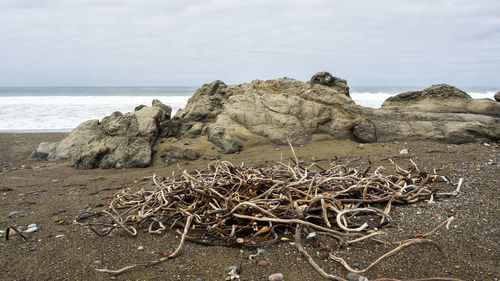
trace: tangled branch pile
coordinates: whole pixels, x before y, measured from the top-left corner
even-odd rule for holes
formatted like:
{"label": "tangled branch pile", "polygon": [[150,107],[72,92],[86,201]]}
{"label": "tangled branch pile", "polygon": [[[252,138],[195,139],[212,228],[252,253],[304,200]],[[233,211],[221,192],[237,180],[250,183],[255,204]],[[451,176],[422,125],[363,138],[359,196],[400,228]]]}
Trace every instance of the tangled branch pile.
{"label": "tangled branch pile", "polygon": [[[305,168],[295,157],[293,166],[282,163],[271,168],[256,168],[235,166],[227,161],[211,162],[206,170],[189,173],[183,171],[178,177],[166,178],[153,177],[156,189],[133,192],[128,189],[118,192],[110,202],[108,210],[92,215],[92,221],[87,223],[98,235],[105,235],[118,227],[134,237],[139,226],[148,227],[150,233],[159,233],[171,226],[184,227],[180,249],[185,240],[210,245],[261,247],[286,240],[288,232],[295,232],[295,241],[298,249],[324,277],[334,280],[344,279],[325,273],[304,249],[300,242],[301,233],[312,235],[327,235],[336,239],[344,246],[368,239],[382,243],[390,243],[375,238],[382,233],[381,229],[392,222],[390,215],[391,205],[395,203],[405,204],[442,196],[455,195],[459,192],[462,180],[455,185],[444,176],[420,171],[416,165],[410,170],[403,169],[396,165],[397,175],[382,175],[383,166],[370,173],[370,167],[362,172],[334,162],[326,169],[314,164]],[[330,254],[330,258],[344,265],[347,270],[358,273],[366,272],[381,260],[410,245],[421,243],[434,243],[426,238],[452,221],[451,216],[432,231],[417,238],[398,242],[398,246],[363,270],[352,269],[343,259]],[[372,225],[360,221],[366,214],[375,215],[381,219],[370,221]],[[90,215],[82,214],[76,221],[82,223],[91,219]],[[453,191],[438,192],[438,187],[450,186]],[[121,270],[100,269],[105,272],[119,273],[128,267]]]}

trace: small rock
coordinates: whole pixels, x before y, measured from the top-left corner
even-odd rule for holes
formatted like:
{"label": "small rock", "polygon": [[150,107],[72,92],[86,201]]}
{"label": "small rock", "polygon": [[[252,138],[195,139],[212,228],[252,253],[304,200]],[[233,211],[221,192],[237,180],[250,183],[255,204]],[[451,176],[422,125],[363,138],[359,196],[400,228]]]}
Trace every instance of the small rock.
{"label": "small rock", "polygon": [[260,266],[265,267],[269,265],[269,261],[265,260],[260,261],[258,262],[258,266]]}
{"label": "small rock", "polygon": [[312,232],[308,234],[307,239],[315,238],[316,237],[316,233],[314,232]]}
{"label": "small rock", "polygon": [[144,250],[144,247],[143,246],[139,246],[137,249],[140,251]]}
{"label": "small rock", "polygon": [[276,148],[275,151],[280,151],[280,148]]}
{"label": "small rock", "polygon": [[228,267],[228,272],[234,272],[232,271],[236,272],[237,268],[237,266],[233,265]]}
{"label": "small rock", "polygon": [[363,149],[365,148],[365,144],[364,143],[360,143],[358,146],[358,148]]}
{"label": "small rock", "polygon": [[271,281],[280,281],[284,280],[284,275],[281,273],[277,273],[269,275],[268,280]]}
{"label": "small rock", "polygon": [[402,155],[408,154],[408,150],[407,149],[403,149],[398,153]]}
{"label": "small rock", "polygon": [[103,263],[102,260],[97,260],[93,262],[95,263],[93,264],[102,264]]}
{"label": "small rock", "polygon": [[18,216],[22,215],[22,212],[18,211],[13,211],[9,213],[8,216],[10,218],[15,217],[13,216]]}
{"label": "small rock", "polygon": [[498,92],[496,92],[494,96],[495,101],[500,102],[500,91]]}
{"label": "small rock", "polygon": [[197,278],[196,281],[204,281],[204,279],[202,278]]}
{"label": "small rock", "polygon": [[347,274],[346,279],[349,281],[369,281],[368,278],[365,277],[356,273],[353,273],[351,272]]}
{"label": "small rock", "polygon": [[482,144],[486,147],[491,147],[491,144],[487,143]]}
{"label": "small rock", "polygon": [[37,227],[35,226],[33,227],[29,227],[23,232],[27,233],[31,233],[37,231]]}
{"label": "small rock", "polygon": [[34,224],[30,224],[26,227],[29,228],[37,227],[37,224],[33,223]]}
{"label": "small rock", "polygon": [[258,255],[264,255],[266,252],[264,249],[258,249]]}
{"label": "small rock", "polygon": [[61,238],[65,236],[64,234],[59,234],[54,237],[56,238]]}

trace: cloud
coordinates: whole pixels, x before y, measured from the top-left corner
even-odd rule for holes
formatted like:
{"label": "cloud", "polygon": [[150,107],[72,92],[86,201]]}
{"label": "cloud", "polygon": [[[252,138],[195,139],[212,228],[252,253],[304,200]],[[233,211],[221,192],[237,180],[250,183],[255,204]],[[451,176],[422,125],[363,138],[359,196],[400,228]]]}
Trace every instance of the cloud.
{"label": "cloud", "polygon": [[358,85],[402,84],[423,85],[436,82],[445,82],[462,85],[495,83],[500,75],[500,20],[500,4],[495,1],[396,1],[266,1],[262,0],[250,1],[219,0],[203,1],[141,1],[125,0],[100,1],[69,0],[40,1],[0,1],[0,85],[97,84],[196,85],[218,79],[233,83],[287,76],[305,80],[318,71],[327,70]]}

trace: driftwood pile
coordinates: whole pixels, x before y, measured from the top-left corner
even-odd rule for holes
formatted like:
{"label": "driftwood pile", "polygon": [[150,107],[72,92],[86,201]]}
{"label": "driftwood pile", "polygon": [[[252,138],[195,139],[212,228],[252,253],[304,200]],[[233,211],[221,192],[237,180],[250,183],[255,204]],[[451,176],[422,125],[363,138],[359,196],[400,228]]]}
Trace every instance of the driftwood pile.
{"label": "driftwood pile", "polygon": [[[206,245],[216,245],[250,247],[261,247],[287,240],[294,234],[297,248],[321,275],[332,280],[345,280],[323,271],[301,245],[301,236],[318,236],[325,235],[335,238],[340,245],[349,245],[368,239],[378,242],[395,245],[394,249],[382,256],[362,271],[349,266],[345,260],[330,253],[329,258],[342,264],[347,270],[357,273],[365,272],[384,259],[411,245],[423,243],[435,243],[427,238],[443,226],[448,227],[454,217],[450,217],[432,231],[409,240],[394,242],[388,242],[378,239],[384,227],[390,226],[392,221],[390,211],[393,204],[404,204],[446,196],[455,195],[461,190],[462,178],[455,184],[442,175],[420,171],[415,163],[412,169],[405,170],[395,164],[397,175],[382,175],[383,167],[379,167],[372,172],[369,167],[362,171],[334,162],[328,167],[321,167],[316,164],[305,166],[294,155],[293,164],[279,163],[271,168],[254,168],[234,165],[226,161],[211,162],[207,169],[190,173],[184,171],[176,177],[163,178],[152,176],[156,189],[133,192],[129,189],[119,191],[109,203],[107,210],[92,214],[81,214],[75,221],[87,225],[99,235],[106,235],[115,229],[121,229],[130,235],[135,236],[139,227],[147,227],[150,233],[159,234],[175,225],[184,229],[181,241],[176,251],[171,255],[147,264],[132,265],[118,270],[98,269],[99,271],[117,274],[138,266],[152,265],[176,256],[186,240]],[[376,220],[366,220],[368,214],[373,219],[376,215]],[[447,278],[435,279],[436,280],[458,280]]]}

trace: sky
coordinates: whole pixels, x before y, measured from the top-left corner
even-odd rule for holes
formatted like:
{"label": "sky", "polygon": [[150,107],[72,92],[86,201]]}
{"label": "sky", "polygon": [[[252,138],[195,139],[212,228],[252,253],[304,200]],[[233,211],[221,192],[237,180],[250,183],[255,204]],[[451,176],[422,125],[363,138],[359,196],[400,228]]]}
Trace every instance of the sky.
{"label": "sky", "polygon": [[97,85],[108,86],[157,85],[174,86],[183,85],[196,86],[219,79],[229,84],[249,82],[255,79],[272,79],[286,76],[307,82],[315,72],[327,71],[338,77],[346,78],[350,86],[379,85],[410,86],[446,83],[459,86],[486,85],[500,85],[500,0],[379,0],[322,1],[318,0],[248,0],[193,0],[0,0],[0,86],[41,86],[48,85],[77,86]]}

